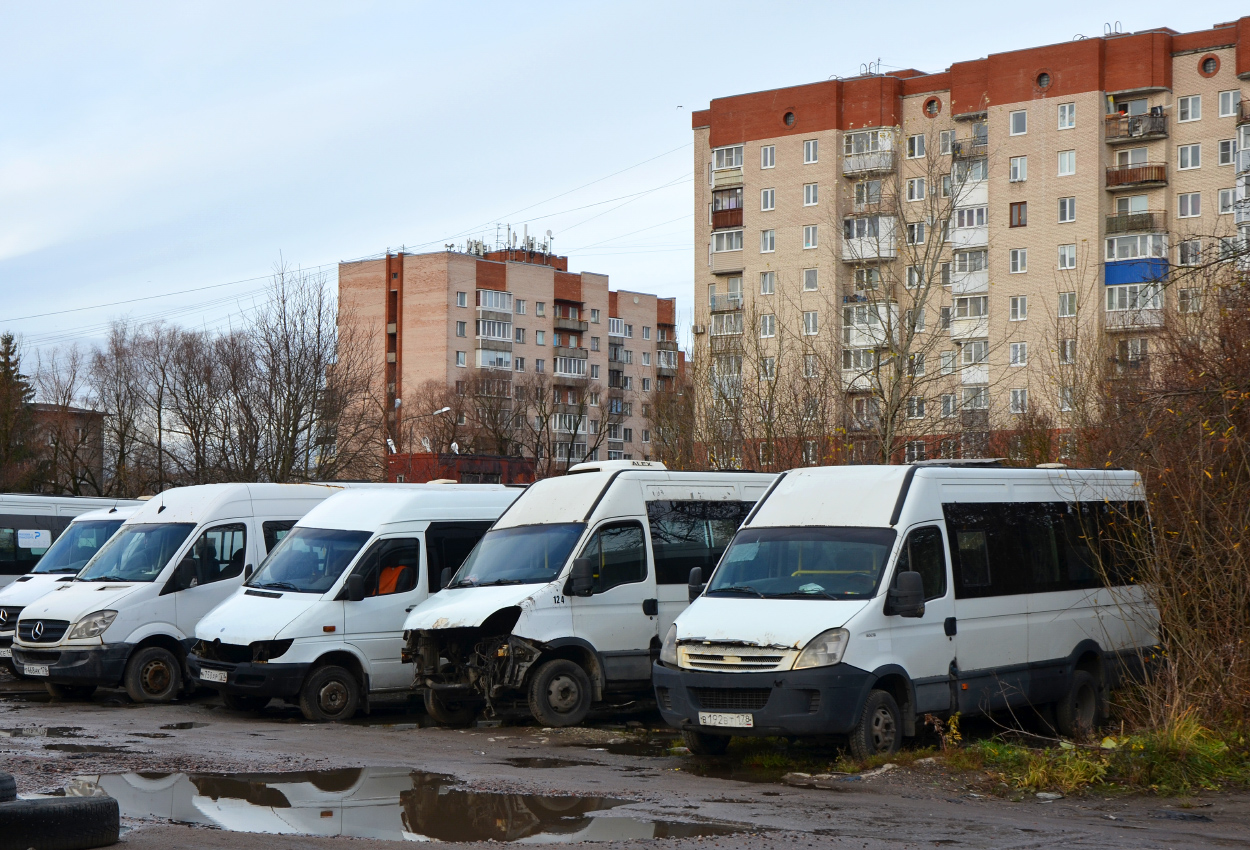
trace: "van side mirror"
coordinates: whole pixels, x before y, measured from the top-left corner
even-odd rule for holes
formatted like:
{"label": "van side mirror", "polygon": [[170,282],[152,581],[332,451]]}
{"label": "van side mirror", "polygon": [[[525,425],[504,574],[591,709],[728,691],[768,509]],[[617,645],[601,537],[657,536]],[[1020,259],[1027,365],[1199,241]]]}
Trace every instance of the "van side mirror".
{"label": "van side mirror", "polygon": [[594,583],[593,562],[591,558],[578,558],[574,560],[571,576],[571,594],[576,597],[588,597],[592,595]]}
{"label": "van side mirror", "polygon": [[439,588],[442,589],[446,588],[451,582],[454,575],[454,570],[450,567],[445,567],[441,570]]}
{"label": "van side mirror", "polygon": [[692,602],[703,593],[704,585],[701,567],[695,567],[691,569],[688,580],[688,599]]}
{"label": "van side mirror", "polygon": [[888,591],[887,598],[886,614],[909,618],[918,618],[923,616],[925,611],[923,580],[919,572],[912,571],[904,571],[897,574],[893,587]]}
{"label": "van side mirror", "polygon": [[363,577],[358,574],[353,574],[348,577],[346,585],[348,601],[356,602],[361,601],[365,598]]}

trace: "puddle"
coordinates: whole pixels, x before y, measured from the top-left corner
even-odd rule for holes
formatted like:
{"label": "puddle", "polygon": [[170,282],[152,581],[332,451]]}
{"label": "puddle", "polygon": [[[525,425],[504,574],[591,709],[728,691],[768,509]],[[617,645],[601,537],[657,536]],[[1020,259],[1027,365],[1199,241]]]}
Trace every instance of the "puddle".
{"label": "puddle", "polygon": [[82,737],[82,727],[19,727],[15,728],[0,729],[0,737],[24,738],[29,737],[72,738]]}
{"label": "puddle", "polygon": [[193,722],[187,721],[163,725],[158,728],[164,730],[186,730],[205,727],[211,724],[204,722]]}
{"label": "puddle", "polygon": [[130,734],[134,737],[153,739],[162,739],[176,737],[168,733],[160,732],[134,732]]}
{"label": "puddle", "polygon": [[660,820],[606,812],[631,802],[612,798],[503,793],[474,790],[450,776],[396,768],[353,768],[336,770],[262,774],[233,774],[133,773],[77,777],[65,789],[70,796],[112,795],[125,818],[157,818],[238,832],[335,836],[396,840],[573,842],[726,835],[744,831],[732,825]]}
{"label": "puddle", "polygon": [[594,765],[598,763],[594,762],[571,759],[544,757],[511,757],[504,760],[509,765],[522,768],[545,769]]}
{"label": "puddle", "polygon": [[131,752],[123,746],[97,745],[81,744],[47,744],[43,749],[69,753],[126,753]]}
{"label": "puddle", "polygon": [[610,740],[606,743],[595,742],[569,745],[587,748],[596,751],[606,751],[612,754],[637,757],[670,757],[668,750],[672,747],[682,745],[681,735],[646,734],[625,736]]}

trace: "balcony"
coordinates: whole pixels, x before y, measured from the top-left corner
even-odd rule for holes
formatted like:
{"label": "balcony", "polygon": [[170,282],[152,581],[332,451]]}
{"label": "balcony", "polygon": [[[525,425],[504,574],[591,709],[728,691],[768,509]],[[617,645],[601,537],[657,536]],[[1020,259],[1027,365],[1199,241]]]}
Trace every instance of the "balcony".
{"label": "balcony", "polygon": [[731,188],[742,186],[743,182],[743,170],[739,166],[738,168],[728,168],[717,170],[713,172],[713,189]]}
{"label": "balcony", "polygon": [[950,322],[950,336],[952,340],[957,341],[984,338],[988,336],[988,317],[982,316],[973,318],[952,318]]}
{"label": "balcony", "polygon": [[1106,216],[1106,235],[1149,232],[1165,232],[1167,228],[1167,214],[1163,212],[1136,212],[1132,213],[1121,213]]}
{"label": "balcony", "polygon": [[669,351],[673,351],[675,352],[679,350],[679,343],[675,340],[657,340],[654,347],[658,350]]}
{"label": "balcony", "polygon": [[1117,115],[1105,117],[1105,142],[1113,145],[1125,143],[1164,139],[1168,137],[1168,125],[1167,116],[1163,114],[1143,114],[1131,116]]}
{"label": "balcony", "polygon": [[734,228],[743,226],[743,210],[741,208],[712,211],[712,226],[714,230]]}
{"label": "balcony", "polygon": [[950,233],[952,249],[957,251],[967,249],[984,247],[988,246],[988,224],[968,227],[951,227]]}
{"label": "balcony", "polygon": [[841,374],[842,380],[842,387],[844,392],[871,391],[874,387],[874,380],[872,374],[865,372],[853,370],[843,370]]}
{"label": "balcony", "polygon": [[584,333],[588,331],[588,322],[568,318],[556,317],[553,321],[554,329],[558,331],[565,331],[579,333]]}
{"label": "balcony", "polygon": [[742,272],[744,265],[744,252],[740,250],[713,252],[712,257],[712,274],[729,274]]}
{"label": "balcony", "polygon": [[1250,100],[1246,99],[1242,99],[1239,104],[1239,107],[1237,113],[1237,123],[1238,125],[1250,123]]}
{"label": "balcony", "polygon": [[1105,330],[1110,331],[1133,331],[1160,328],[1164,326],[1164,313],[1162,309],[1154,308],[1139,308],[1126,310],[1106,311]]}
{"label": "balcony", "polygon": [[960,381],[962,385],[984,385],[988,384],[988,365],[981,362],[981,364],[966,365],[960,371]]}
{"label": "balcony", "polygon": [[1167,165],[1163,163],[1148,163],[1144,164],[1113,166],[1109,166],[1106,170],[1106,188],[1111,191],[1120,189],[1165,186],[1167,182]]}
{"label": "balcony", "polygon": [[879,150],[847,155],[843,158],[843,176],[858,176],[867,174],[893,172],[895,165],[894,150]]}
{"label": "balcony", "polygon": [[1149,362],[1148,355],[1130,355],[1113,356],[1108,359],[1113,368],[1113,376],[1126,378],[1137,377],[1144,377],[1149,370]]}
{"label": "balcony", "polygon": [[973,159],[986,156],[988,149],[988,137],[975,137],[955,140],[952,146],[952,156],[956,159]]}
{"label": "balcony", "polygon": [[[1235,163],[1236,172],[1239,174],[1250,172],[1250,149],[1238,151]],[[1246,102],[1243,101],[1243,107]]]}
{"label": "balcony", "polygon": [[989,288],[988,269],[982,269],[963,272],[951,271],[951,286],[952,296],[978,295],[987,293]]}
{"label": "balcony", "polygon": [[710,296],[709,301],[710,312],[728,312],[741,310],[743,305],[743,299],[741,293],[729,293],[727,294]]}

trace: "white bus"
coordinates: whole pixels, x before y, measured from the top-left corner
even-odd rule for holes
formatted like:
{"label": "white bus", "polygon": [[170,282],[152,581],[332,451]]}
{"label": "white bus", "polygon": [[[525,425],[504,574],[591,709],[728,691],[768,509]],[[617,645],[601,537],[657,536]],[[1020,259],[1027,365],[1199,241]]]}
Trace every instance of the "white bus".
{"label": "white bus", "polygon": [[99,497],[53,496],[18,494],[0,494],[0,586],[9,584],[19,576],[30,572],[54,541],[68,526],[73,518],[86,512],[117,507],[140,505],[141,501]]}

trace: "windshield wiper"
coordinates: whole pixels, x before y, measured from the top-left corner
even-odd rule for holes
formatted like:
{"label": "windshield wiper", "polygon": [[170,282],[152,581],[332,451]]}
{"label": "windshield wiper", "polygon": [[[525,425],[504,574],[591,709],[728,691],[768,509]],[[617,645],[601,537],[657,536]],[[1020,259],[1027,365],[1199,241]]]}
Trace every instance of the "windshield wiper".
{"label": "windshield wiper", "polygon": [[291,590],[302,593],[303,589],[289,582],[281,581],[275,581],[273,582],[250,584],[246,587],[257,588],[269,588]]}
{"label": "windshield wiper", "polygon": [[768,598],[805,597],[809,597],[820,596],[829,599],[835,600],[840,598],[822,589],[813,591],[805,591],[799,590],[773,594],[768,594]]}
{"label": "windshield wiper", "polygon": [[43,574],[70,574],[79,572],[82,567],[66,567],[64,568],[51,569],[40,571]]}
{"label": "windshield wiper", "polygon": [[705,592],[708,594],[715,593],[749,593],[757,596],[761,598],[766,598],[765,595],[753,587],[745,585],[733,585],[735,586],[719,587]]}
{"label": "windshield wiper", "polygon": [[75,579],[76,581],[99,582],[110,582],[125,583],[135,580],[112,576],[101,576],[99,577],[79,577]]}

